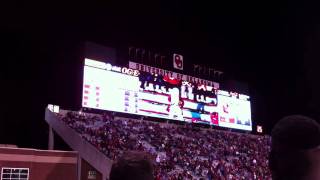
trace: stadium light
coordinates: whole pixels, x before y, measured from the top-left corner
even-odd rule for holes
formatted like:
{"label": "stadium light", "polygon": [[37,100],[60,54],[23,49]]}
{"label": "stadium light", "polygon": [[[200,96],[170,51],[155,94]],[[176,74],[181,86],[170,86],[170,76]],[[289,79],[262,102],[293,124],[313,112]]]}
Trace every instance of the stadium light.
{"label": "stadium light", "polygon": [[51,111],[55,113],[59,113],[59,111],[60,107],[58,105],[48,104],[48,107],[47,108]]}
{"label": "stadium light", "polygon": [[60,107],[58,105],[54,105],[53,108],[53,112],[58,113],[59,113]]}
{"label": "stadium light", "polygon": [[48,109],[53,112],[53,105],[52,104],[48,104]]}

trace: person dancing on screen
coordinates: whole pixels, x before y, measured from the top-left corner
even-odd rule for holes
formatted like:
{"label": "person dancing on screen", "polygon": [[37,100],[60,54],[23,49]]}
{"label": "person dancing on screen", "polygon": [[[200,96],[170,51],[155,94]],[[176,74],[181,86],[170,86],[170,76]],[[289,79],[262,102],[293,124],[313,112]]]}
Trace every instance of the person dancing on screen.
{"label": "person dancing on screen", "polygon": [[183,121],[183,113],[182,109],[183,105],[183,101],[180,98],[180,96],[179,89],[175,87],[176,88],[170,89],[169,103],[168,108],[169,109],[167,109],[169,113],[169,118],[175,119]]}

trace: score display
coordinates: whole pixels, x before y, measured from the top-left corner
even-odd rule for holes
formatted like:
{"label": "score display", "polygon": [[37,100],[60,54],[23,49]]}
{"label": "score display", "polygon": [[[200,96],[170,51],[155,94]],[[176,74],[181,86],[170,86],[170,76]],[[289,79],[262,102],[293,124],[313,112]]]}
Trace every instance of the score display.
{"label": "score display", "polygon": [[251,114],[249,96],[218,90],[213,87],[204,85],[199,85],[166,76],[148,73],[124,67],[114,66],[110,64],[89,59],[85,59],[83,83],[83,89],[82,106],[84,107],[147,116],[182,121],[207,124],[252,131]]}

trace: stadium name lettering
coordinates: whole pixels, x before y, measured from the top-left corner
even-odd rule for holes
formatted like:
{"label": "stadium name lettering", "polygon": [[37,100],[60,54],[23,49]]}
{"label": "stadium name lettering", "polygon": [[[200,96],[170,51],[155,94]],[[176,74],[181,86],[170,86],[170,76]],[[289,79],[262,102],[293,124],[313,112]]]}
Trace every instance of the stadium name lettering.
{"label": "stadium name lettering", "polygon": [[224,72],[214,69],[215,68],[204,66],[206,65],[193,64],[193,68],[194,74],[197,74],[210,77],[210,78],[214,78],[216,80],[221,80],[221,78],[224,73]]}
{"label": "stadium name lettering", "polygon": [[130,61],[129,62],[129,68],[135,69],[141,71],[147,72],[152,74],[156,74],[164,76],[167,76],[181,80],[183,80],[197,84],[203,84],[208,86],[212,86],[216,88],[217,90],[219,87],[219,83],[198,78],[191,76],[178,73],[162,69],[153,67],[146,65]]}
{"label": "stadium name lettering", "polygon": [[[144,48],[133,47],[129,47],[128,49],[129,59],[131,61],[143,63],[152,65],[160,67],[167,66],[167,67],[171,67],[172,61],[171,61],[166,57],[171,57],[171,56],[160,54],[162,53],[156,53],[151,51]],[[208,66],[207,65],[193,64],[193,70],[194,76],[200,76],[207,77],[211,79],[212,78],[215,80],[220,81],[223,77],[224,72]]]}

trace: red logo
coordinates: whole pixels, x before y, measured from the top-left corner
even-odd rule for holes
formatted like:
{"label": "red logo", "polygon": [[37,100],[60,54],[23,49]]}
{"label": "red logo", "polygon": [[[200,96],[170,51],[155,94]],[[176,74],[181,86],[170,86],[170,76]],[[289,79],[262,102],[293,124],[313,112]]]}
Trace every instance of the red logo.
{"label": "red logo", "polygon": [[183,70],[183,56],[178,54],[173,54],[173,64],[175,69]]}
{"label": "red logo", "polygon": [[175,55],[175,65],[176,63],[177,67],[182,68],[182,63],[181,56],[179,55]]}

